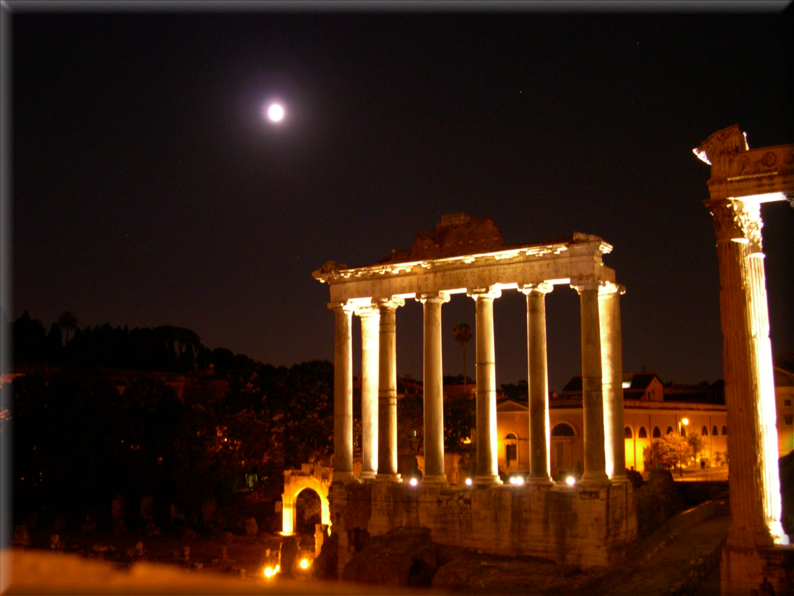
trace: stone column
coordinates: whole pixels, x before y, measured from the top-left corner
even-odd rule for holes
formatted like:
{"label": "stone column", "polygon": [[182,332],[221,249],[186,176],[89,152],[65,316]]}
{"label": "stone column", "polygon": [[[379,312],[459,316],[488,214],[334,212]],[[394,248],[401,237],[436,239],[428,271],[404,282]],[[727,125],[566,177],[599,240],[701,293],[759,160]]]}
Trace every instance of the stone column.
{"label": "stone column", "polygon": [[335,321],[334,380],[334,469],[333,478],[335,482],[347,483],[354,480],[353,467],[353,414],[352,391],[352,348],[351,325],[352,314],[354,307],[348,302],[329,303],[329,308],[333,310]]}
{"label": "stone column", "polygon": [[599,294],[599,306],[602,367],[602,385],[603,397],[606,473],[613,482],[628,482],[625,465],[624,410],[622,380],[623,380],[621,322],[620,313],[620,296],[626,292],[624,286],[608,282],[601,286]]}
{"label": "stone column", "polygon": [[553,290],[553,285],[544,282],[524,286],[521,290],[527,296],[527,336],[529,411],[529,443],[530,472],[529,481],[534,484],[553,484],[549,473],[550,467],[550,441],[548,391],[547,350],[545,303],[545,295]]}
{"label": "stone column", "polygon": [[423,370],[424,428],[424,461],[425,465],[424,482],[447,483],[444,465],[443,381],[441,317],[441,306],[450,299],[449,295],[442,292],[417,295],[417,300],[423,303],[424,329]]}
{"label": "stone column", "polygon": [[379,357],[378,422],[378,470],[376,481],[401,481],[398,472],[397,425],[396,327],[396,307],[404,305],[404,300],[392,298],[376,300],[380,313]]}
{"label": "stone column", "polygon": [[359,479],[375,479],[378,467],[378,428],[379,388],[379,330],[380,312],[377,306],[373,305],[360,308],[356,310],[361,320],[362,359],[361,366],[362,371],[361,392],[362,440],[362,469]]}
{"label": "stone column", "polygon": [[496,422],[495,350],[494,345],[493,300],[501,295],[501,290],[492,287],[470,291],[468,295],[476,301],[476,383],[477,387],[476,404],[476,426],[477,430],[476,453],[476,472],[474,483],[479,486],[485,486],[493,484],[501,484],[498,473]]}
{"label": "stone column", "polygon": [[719,266],[721,322],[724,340],[723,353],[725,392],[728,420],[728,450],[730,454],[730,494],[732,522],[727,541],[728,548],[770,546],[782,538],[782,528],[780,523],[781,509],[777,449],[776,412],[761,238],[760,205],[756,202],[731,199],[705,201],[714,218]]}
{"label": "stone column", "polygon": [[599,291],[599,280],[593,277],[571,280],[571,285],[580,294],[581,328],[582,373],[584,432],[584,469],[582,483],[599,485],[610,483],[606,472],[602,380],[601,337],[600,329],[598,297]]}

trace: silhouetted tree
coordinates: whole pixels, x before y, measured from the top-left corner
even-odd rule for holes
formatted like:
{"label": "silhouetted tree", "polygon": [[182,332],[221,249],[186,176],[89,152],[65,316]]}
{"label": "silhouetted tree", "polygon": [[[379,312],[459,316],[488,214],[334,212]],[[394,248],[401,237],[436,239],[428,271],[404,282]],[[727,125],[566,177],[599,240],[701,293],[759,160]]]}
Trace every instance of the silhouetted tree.
{"label": "silhouetted tree", "polygon": [[77,328],[78,320],[74,313],[70,311],[65,311],[57,318],[57,324],[63,332],[65,330],[65,343],[69,343],[69,331]]}
{"label": "silhouetted tree", "polygon": [[46,332],[42,323],[37,319],[31,319],[27,310],[13,324],[14,359],[19,362],[36,363],[40,363],[44,361],[46,353]]}
{"label": "silhouetted tree", "polygon": [[445,449],[451,451],[457,451],[463,449],[464,444],[463,441],[471,436],[471,430],[474,426],[474,414],[473,410],[475,402],[466,398],[462,399],[448,400],[444,405],[444,433]]}

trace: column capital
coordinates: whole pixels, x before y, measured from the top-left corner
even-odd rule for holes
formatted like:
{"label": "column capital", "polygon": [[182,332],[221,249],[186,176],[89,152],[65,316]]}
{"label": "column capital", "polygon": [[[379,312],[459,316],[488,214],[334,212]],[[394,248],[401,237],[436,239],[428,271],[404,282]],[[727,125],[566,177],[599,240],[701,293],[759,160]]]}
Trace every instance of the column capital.
{"label": "column capital", "polygon": [[614,294],[621,295],[625,294],[627,288],[623,285],[606,281],[607,282],[602,282],[599,288],[599,297],[609,296]]}
{"label": "column capital", "polygon": [[450,295],[445,292],[433,292],[429,293],[418,293],[415,297],[416,301],[420,302],[424,304],[425,302],[438,303],[442,304],[450,301]]}
{"label": "column capital", "polygon": [[405,305],[405,300],[402,298],[392,297],[387,298],[373,298],[372,303],[379,308],[395,309]]}
{"label": "column capital", "polygon": [[349,301],[344,301],[340,302],[331,302],[327,303],[328,309],[335,311],[342,311],[352,313],[356,311],[356,305]]}
{"label": "column capital", "polygon": [[489,287],[474,288],[467,291],[467,295],[475,300],[482,299],[493,299],[501,297],[501,289],[497,286],[487,286]]}
{"label": "column capital", "polygon": [[355,308],[354,314],[362,318],[376,317],[380,315],[380,310],[377,304],[371,304],[369,305],[360,305]]}
{"label": "column capital", "polygon": [[529,284],[525,284],[520,287],[519,291],[527,295],[531,293],[536,293],[547,294],[553,291],[554,287],[553,285],[547,282],[541,282],[539,283]]}

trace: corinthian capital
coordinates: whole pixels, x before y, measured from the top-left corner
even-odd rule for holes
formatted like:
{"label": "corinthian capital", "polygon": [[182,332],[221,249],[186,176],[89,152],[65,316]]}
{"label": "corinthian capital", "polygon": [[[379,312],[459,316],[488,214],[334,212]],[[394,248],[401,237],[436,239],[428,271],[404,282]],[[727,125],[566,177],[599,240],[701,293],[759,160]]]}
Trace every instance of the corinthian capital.
{"label": "corinthian capital", "polygon": [[751,253],[762,252],[762,240],[761,229],[763,224],[760,213],[760,203],[753,201],[744,201],[736,199],[727,199],[715,201],[708,201],[707,204],[714,218],[714,225],[718,243],[733,241],[747,244]]}

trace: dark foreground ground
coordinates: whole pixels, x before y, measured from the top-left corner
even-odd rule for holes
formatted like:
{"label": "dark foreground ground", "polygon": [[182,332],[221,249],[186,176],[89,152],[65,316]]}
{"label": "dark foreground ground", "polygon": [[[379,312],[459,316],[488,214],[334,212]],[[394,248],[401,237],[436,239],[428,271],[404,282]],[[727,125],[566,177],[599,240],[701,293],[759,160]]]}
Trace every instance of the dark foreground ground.
{"label": "dark foreground ground", "polygon": [[[254,536],[204,535],[194,536],[167,535],[144,538],[132,535],[101,535],[67,534],[63,536],[62,551],[50,549],[50,534],[32,533],[30,547],[22,551],[10,551],[20,555],[9,567],[8,550],[3,559],[4,583],[9,568],[15,570],[10,584],[2,584],[6,594],[151,594],[238,594],[255,593],[278,594],[400,594],[425,593],[563,595],[571,594],[608,595],[696,594],[703,596],[719,594],[719,552],[731,520],[725,505],[711,508],[709,516],[682,515],[628,551],[625,562],[610,569],[581,572],[574,567],[538,560],[498,557],[457,549],[448,553],[449,560],[435,572],[430,588],[413,590],[409,587],[318,582],[308,577],[265,579],[262,573],[270,549],[272,555],[277,551],[280,537],[264,534]],[[135,550],[138,542],[142,542],[143,554]],[[190,549],[185,561],[185,547]]]}

